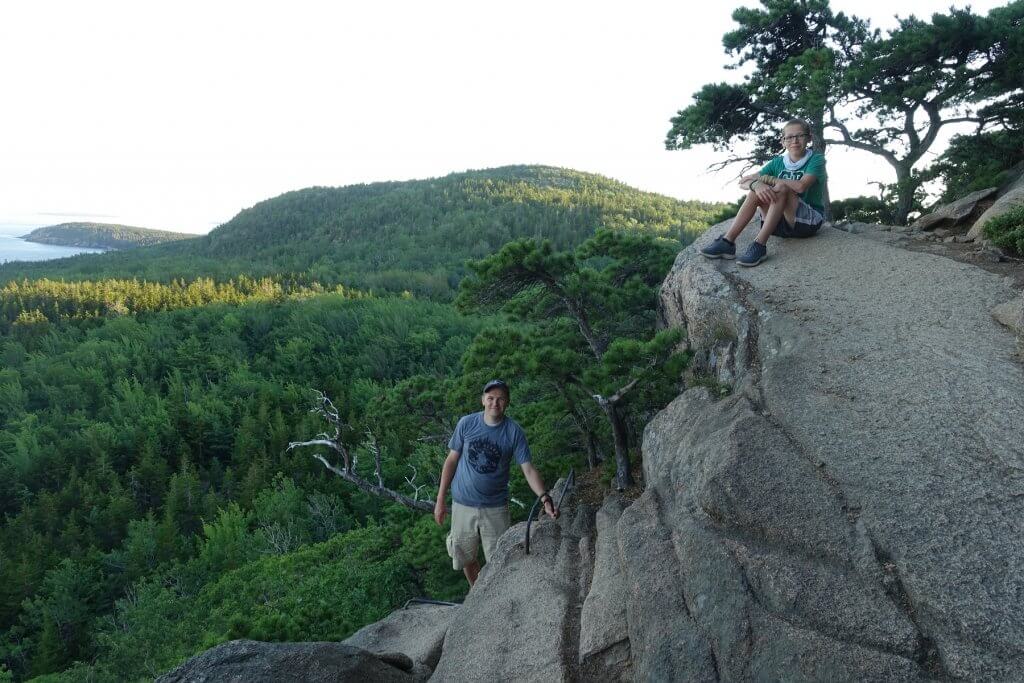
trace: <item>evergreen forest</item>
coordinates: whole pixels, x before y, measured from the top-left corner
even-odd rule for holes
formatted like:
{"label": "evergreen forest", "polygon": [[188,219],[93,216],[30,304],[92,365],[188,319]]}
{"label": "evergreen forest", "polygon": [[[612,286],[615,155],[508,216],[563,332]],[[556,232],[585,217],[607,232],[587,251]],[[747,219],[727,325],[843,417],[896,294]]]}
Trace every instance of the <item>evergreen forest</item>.
{"label": "evergreen forest", "polygon": [[[330,474],[313,455],[336,458],[325,448],[288,448],[331,429],[314,409],[318,395],[330,397],[355,474],[372,480],[379,460],[382,485],[420,499],[433,499],[448,436],[459,415],[478,410],[483,382],[500,375],[513,385],[511,415],[526,428],[536,464],[549,486],[571,466],[592,469],[608,486],[636,461],[638,434],[649,416],[674,396],[686,356],[675,352],[680,337],[656,330],[656,290],[681,246],[695,238],[724,207],[644,193],[601,177],[569,170],[524,166],[456,174],[438,179],[295,191],[250,207],[205,237],[109,253],[0,268],[0,680],[97,681],[150,680],[204,649],[233,638],[287,641],[342,639],[417,595],[458,601],[467,587],[444,553],[444,530],[430,516],[385,500]],[[511,496],[527,508],[534,498],[515,467]],[[513,519],[525,518],[526,508],[513,504]],[[591,324],[579,335],[581,315]]]}

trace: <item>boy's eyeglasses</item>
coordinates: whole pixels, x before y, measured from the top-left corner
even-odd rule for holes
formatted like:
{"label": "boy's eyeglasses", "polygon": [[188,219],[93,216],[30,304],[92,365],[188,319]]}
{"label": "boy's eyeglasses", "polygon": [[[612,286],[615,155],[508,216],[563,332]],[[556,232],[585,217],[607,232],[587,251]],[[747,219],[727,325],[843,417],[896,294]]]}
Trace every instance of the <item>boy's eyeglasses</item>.
{"label": "boy's eyeglasses", "polygon": [[782,141],[787,143],[799,140],[810,136],[807,134],[803,133],[801,134],[782,136]]}

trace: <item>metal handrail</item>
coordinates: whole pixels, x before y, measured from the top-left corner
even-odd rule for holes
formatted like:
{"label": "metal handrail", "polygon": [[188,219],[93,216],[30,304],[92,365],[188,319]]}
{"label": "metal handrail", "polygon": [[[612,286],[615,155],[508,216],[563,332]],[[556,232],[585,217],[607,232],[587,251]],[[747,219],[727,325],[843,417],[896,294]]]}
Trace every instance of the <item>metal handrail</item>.
{"label": "metal handrail", "polygon": [[425,598],[411,598],[403,605],[402,609],[408,608],[410,604],[424,604],[446,606],[456,606],[462,603],[436,600]]}
{"label": "metal handrail", "polygon": [[[575,475],[574,468],[571,468],[563,483],[555,509],[556,510],[560,509],[566,494],[570,487],[574,485]],[[531,508],[527,521],[525,536],[525,550],[526,554],[530,554],[530,537],[531,527],[534,515],[541,500],[539,495]]]}

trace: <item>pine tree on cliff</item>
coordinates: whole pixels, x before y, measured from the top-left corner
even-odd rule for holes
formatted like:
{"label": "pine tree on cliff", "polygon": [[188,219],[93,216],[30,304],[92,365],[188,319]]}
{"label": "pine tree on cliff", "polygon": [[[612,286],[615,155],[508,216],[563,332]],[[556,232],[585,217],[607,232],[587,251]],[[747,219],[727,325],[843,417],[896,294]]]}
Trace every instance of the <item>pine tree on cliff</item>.
{"label": "pine tree on cliff", "polygon": [[461,310],[502,311],[525,331],[517,347],[504,349],[504,354],[517,355],[533,374],[548,378],[564,388],[567,402],[593,400],[598,404],[610,427],[616,460],[616,484],[620,490],[634,485],[629,458],[630,432],[627,425],[631,399],[639,394],[664,393],[677,379],[686,359],[673,351],[679,339],[678,331],[654,331],[657,289],[674,256],[674,250],[662,242],[643,236],[603,230],[571,252],[556,252],[549,241],[519,240],[505,245],[499,252],[469,265],[474,274],[462,282],[457,302]]}
{"label": "pine tree on cliff", "polygon": [[948,15],[934,14],[930,23],[911,16],[886,36],[868,30],[866,22],[831,12],[827,0],[760,0],[764,9],[739,8],[732,17],[740,26],[722,39],[727,51],[737,56],[734,68],[753,64],[755,69],[741,84],[707,84],[693,96],[693,103],[674,116],[666,141],[667,149],[687,149],[699,143],[734,152],[719,168],[736,161],[763,162],[777,145],[773,138],[779,124],[793,117],[809,120],[818,148],[837,144],[881,157],[895,172],[896,182],[885,187],[895,198],[895,222],[905,223],[924,179],[918,166],[944,126],[973,122],[979,129],[1011,127],[1020,120],[1024,86],[1019,76],[1024,57],[1024,41],[1020,40],[1024,0],[994,9],[985,17],[953,8]]}

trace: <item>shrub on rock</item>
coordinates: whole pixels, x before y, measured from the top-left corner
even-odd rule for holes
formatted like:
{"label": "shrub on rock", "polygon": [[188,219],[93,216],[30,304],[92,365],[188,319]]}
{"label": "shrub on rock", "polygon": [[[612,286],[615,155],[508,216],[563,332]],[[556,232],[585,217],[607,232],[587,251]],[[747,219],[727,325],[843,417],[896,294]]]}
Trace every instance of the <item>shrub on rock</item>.
{"label": "shrub on rock", "polygon": [[996,246],[1013,251],[1024,256],[1024,204],[1007,212],[988,221],[984,228],[984,233]]}

